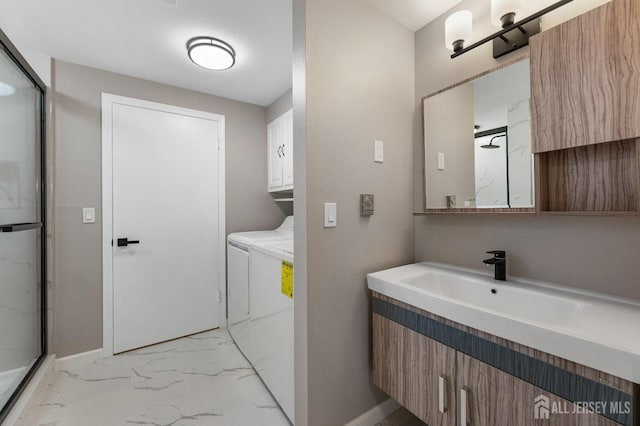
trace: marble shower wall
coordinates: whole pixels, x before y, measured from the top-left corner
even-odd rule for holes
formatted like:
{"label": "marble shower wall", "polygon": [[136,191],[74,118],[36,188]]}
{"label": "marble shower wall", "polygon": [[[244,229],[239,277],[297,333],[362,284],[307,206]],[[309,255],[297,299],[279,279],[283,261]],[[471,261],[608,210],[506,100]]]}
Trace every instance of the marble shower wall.
{"label": "marble shower wall", "polygon": [[509,180],[510,202],[511,207],[532,207],[534,202],[533,182],[534,178],[533,173],[533,158],[531,152],[531,139],[529,99],[525,99],[508,107],[509,149],[508,155],[509,157]]}
{"label": "marble shower wall", "polygon": [[[42,234],[39,229],[0,234],[0,406],[6,401],[41,352],[40,311],[41,290],[40,281],[39,247]],[[39,222],[38,164],[37,141],[39,134],[39,93],[6,56],[0,58],[0,79],[15,88],[15,92],[0,97],[0,203],[0,224]]]}

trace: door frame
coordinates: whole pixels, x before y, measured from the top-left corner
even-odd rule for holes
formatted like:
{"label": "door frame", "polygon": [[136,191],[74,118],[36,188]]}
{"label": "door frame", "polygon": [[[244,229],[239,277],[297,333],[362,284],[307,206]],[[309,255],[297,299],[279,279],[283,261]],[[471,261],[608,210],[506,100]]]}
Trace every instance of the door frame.
{"label": "door frame", "polygon": [[133,98],[110,94],[102,92],[102,228],[102,276],[103,298],[103,357],[113,356],[113,252],[112,248],[113,226],[113,118],[112,110],[114,104],[118,104],[195,117],[218,122],[219,131],[218,138],[218,231],[219,239],[217,247],[217,264],[218,270],[217,279],[219,299],[219,327],[226,327],[226,268],[225,243],[226,239],[225,216],[225,115],[211,113]]}

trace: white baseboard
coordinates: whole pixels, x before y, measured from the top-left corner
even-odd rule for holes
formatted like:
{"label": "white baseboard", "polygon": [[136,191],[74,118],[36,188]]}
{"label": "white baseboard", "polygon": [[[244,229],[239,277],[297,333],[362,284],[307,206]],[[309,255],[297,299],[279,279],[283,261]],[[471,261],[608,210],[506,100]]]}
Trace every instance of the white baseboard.
{"label": "white baseboard", "polygon": [[103,348],[93,350],[56,359],[56,370],[65,370],[80,367],[84,365],[104,358]]}
{"label": "white baseboard", "polygon": [[369,410],[351,421],[345,424],[345,426],[372,426],[384,419],[396,410],[400,408],[400,404],[396,401],[390,398]]}
{"label": "white baseboard", "polygon": [[52,354],[47,356],[30,381],[1,425],[12,426],[17,424],[21,424],[21,417],[25,411],[37,402],[38,393],[36,392],[41,385],[45,385],[53,380],[53,376],[55,372],[54,362],[56,356]]}

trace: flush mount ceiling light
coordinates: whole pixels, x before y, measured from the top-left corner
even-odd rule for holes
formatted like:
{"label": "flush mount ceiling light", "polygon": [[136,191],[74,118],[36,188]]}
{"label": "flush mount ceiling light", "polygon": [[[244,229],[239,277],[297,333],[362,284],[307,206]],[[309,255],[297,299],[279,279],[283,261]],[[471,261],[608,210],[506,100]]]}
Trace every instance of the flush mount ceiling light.
{"label": "flush mount ceiling light", "polygon": [[15,87],[7,83],[1,82],[0,80],[0,96],[7,96],[12,95],[16,91]]}
{"label": "flush mount ceiling light", "polygon": [[471,12],[462,11],[452,14],[445,22],[445,35],[447,47],[453,51],[451,58],[459,56],[490,41],[493,41],[493,57],[497,58],[529,44],[529,38],[540,32],[540,17],[574,0],[560,0],[537,12],[516,22],[516,17],[524,7],[524,0],[491,0],[491,9],[492,23],[503,28],[499,31],[480,40],[467,47],[464,45],[469,41],[465,36],[471,36]]}
{"label": "flush mount ceiling light", "polygon": [[190,39],[187,43],[187,49],[189,58],[196,64],[207,69],[214,70],[225,70],[231,68],[235,63],[235,58],[236,54],[234,49],[227,43],[222,40],[210,37],[201,36]]}

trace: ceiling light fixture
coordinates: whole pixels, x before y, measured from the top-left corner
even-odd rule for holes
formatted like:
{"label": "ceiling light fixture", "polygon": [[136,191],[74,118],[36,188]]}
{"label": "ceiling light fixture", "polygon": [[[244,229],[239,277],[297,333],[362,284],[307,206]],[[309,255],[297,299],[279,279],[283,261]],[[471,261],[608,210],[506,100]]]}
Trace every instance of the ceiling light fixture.
{"label": "ceiling light fixture", "polygon": [[[450,38],[453,28],[460,27],[460,13],[466,12],[464,34],[471,35],[471,12],[465,11],[457,12],[448,17],[445,23],[445,37],[447,41],[447,47],[454,51],[450,58],[454,58],[493,40],[493,57],[497,58],[529,44],[529,38],[540,32],[540,17],[574,0],[561,0],[519,21],[515,22],[516,15],[522,11],[524,4],[524,0],[491,0],[491,9],[492,23],[503,28],[499,31],[480,40],[467,47],[463,47],[468,40],[459,36]],[[453,25],[456,21],[459,24]],[[462,30],[458,30],[460,35]]]}
{"label": "ceiling light fixture", "polygon": [[0,96],[7,96],[12,95],[16,91],[15,87],[7,83],[1,82],[0,80]]}
{"label": "ceiling light fixture", "polygon": [[203,36],[190,39],[187,43],[187,49],[189,58],[196,64],[204,68],[212,70],[225,70],[231,68],[235,63],[236,52],[229,44],[222,40],[210,37]]}

